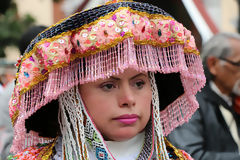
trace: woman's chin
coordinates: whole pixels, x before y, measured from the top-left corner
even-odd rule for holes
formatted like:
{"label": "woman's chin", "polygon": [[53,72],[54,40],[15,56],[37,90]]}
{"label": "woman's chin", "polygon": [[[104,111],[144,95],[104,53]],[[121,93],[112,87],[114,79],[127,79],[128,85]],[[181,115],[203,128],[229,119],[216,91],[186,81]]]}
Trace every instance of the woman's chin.
{"label": "woman's chin", "polygon": [[126,141],[134,137],[139,133],[137,132],[133,132],[128,131],[124,132],[119,132],[115,134],[110,135],[112,136],[104,137],[105,140],[112,141],[120,141],[118,142],[122,141]]}

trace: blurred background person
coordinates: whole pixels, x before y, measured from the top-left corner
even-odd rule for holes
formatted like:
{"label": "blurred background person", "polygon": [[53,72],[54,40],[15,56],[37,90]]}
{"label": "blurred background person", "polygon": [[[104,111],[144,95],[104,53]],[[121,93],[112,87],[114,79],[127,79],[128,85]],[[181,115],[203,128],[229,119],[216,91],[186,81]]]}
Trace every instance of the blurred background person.
{"label": "blurred background person", "polygon": [[[12,81],[7,84],[7,85],[0,94],[0,104],[1,102],[0,109],[0,155],[2,160],[5,160],[9,154],[9,151],[10,149],[13,136],[13,132],[10,118],[9,117],[9,113],[8,106],[9,102],[14,86],[14,82],[12,79]],[[31,26],[21,37],[19,43],[19,49],[22,56],[24,52],[28,45],[35,36],[42,31],[48,27],[42,26]]]}
{"label": "blurred background person", "polygon": [[198,110],[189,121],[189,123],[185,124],[177,129],[169,135],[169,140],[176,146],[185,150],[198,160],[235,160],[240,159],[240,112],[238,112],[240,106],[235,103],[235,99],[240,96],[240,34],[220,33],[211,38],[203,47],[201,54],[202,54],[204,68],[207,79],[207,83],[204,89],[197,96],[200,107]]}

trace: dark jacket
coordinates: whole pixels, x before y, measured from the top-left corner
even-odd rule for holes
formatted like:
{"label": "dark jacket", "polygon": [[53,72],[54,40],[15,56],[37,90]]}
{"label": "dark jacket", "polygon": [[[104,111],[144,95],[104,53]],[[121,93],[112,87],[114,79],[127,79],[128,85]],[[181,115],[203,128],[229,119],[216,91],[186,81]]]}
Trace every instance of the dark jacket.
{"label": "dark jacket", "polygon": [[236,121],[238,129],[238,135],[240,132],[240,115],[237,115],[227,103],[213,91],[212,91],[208,85],[197,95],[197,97],[200,107],[192,117],[189,122],[178,128],[173,131],[168,137],[171,142],[177,147],[186,150],[194,159],[199,160],[240,160],[240,156],[237,145],[232,137],[228,127],[224,119],[219,107],[221,105],[227,109],[231,111]]}

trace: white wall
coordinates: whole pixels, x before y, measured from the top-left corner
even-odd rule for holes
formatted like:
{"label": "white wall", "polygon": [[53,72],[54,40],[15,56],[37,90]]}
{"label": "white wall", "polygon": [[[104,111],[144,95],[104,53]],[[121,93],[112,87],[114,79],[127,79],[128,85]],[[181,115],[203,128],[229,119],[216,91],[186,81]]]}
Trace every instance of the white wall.
{"label": "white wall", "polygon": [[[63,4],[62,8],[66,16],[68,16],[74,13],[84,1],[85,0],[65,0]],[[86,8],[83,8],[83,10],[88,9],[99,6],[99,5],[103,5],[107,0],[89,0],[88,4],[84,7]]]}
{"label": "white wall", "polygon": [[222,9],[222,31],[233,32],[237,32],[238,15],[238,5],[237,0],[223,0],[221,1]]}
{"label": "white wall", "polygon": [[36,20],[36,24],[39,25],[44,25],[48,26],[53,24],[53,0],[15,0],[16,3],[18,8],[18,12],[20,16],[22,16],[28,13],[32,15]]}
{"label": "white wall", "polygon": [[210,16],[217,27],[218,27],[219,31],[226,32],[237,32],[238,11],[238,5],[237,0],[203,0],[205,6],[207,11],[210,15]]}

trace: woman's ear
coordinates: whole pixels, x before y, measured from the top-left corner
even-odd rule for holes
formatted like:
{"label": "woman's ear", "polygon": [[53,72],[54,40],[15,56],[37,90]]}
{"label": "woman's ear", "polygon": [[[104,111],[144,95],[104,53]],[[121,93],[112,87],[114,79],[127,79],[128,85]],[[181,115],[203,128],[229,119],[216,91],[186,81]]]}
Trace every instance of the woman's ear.
{"label": "woman's ear", "polygon": [[207,59],[207,65],[209,70],[211,74],[215,76],[217,73],[217,66],[219,59],[213,56],[209,56]]}

